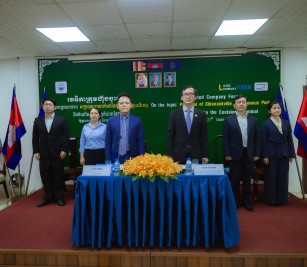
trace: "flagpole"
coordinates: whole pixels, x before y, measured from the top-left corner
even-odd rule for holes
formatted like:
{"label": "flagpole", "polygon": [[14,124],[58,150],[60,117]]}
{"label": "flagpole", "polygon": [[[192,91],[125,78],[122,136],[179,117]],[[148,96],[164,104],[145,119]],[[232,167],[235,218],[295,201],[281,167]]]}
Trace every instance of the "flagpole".
{"label": "flagpole", "polygon": [[13,197],[15,197],[15,192],[12,185],[11,176],[8,168],[6,165],[6,169],[10,179],[9,183],[10,185]]}
{"label": "flagpole", "polygon": [[19,189],[19,193],[20,197],[22,194],[21,187],[22,187],[21,183],[20,170],[20,163],[18,163],[18,179]]}
{"label": "flagpole", "polygon": [[304,201],[305,199],[305,197],[304,188],[302,184],[302,179],[299,169],[297,158],[295,156],[295,159],[297,171],[299,178],[301,190],[303,197]]}
{"label": "flagpole", "polygon": [[26,188],[25,193],[26,197],[28,194],[28,190],[31,174],[32,168],[34,155],[32,154],[30,165],[28,177]]}

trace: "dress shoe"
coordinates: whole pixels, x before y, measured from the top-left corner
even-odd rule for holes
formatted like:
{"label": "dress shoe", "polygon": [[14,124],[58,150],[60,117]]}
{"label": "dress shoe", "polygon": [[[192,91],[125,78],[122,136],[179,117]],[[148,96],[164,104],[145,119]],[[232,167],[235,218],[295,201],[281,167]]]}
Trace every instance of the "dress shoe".
{"label": "dress shoe", "polygon": [[37,207],[42,207],[48,204],[49,203],[45,200],[40,201],[37,205]]}
{"label": "dress shoe", "polygon": [[64,206],[65,204],[66,203],[62,200],[58,200],[57,203],[59,206]]}
{"label": "dress shoe", "polygon": [[254,211],[254,207],[252,206],[248,203],[244,203],[245,210],[246,209],[249,211]]}

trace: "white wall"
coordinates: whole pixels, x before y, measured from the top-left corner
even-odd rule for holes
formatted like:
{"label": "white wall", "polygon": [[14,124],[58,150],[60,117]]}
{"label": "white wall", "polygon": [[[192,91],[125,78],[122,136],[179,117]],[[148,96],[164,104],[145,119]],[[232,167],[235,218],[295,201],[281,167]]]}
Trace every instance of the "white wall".
{"label": "white wall", "polygon": [[[36,58],[23,58],[14,60],[0,60],[0,126],[0,139],[4,142],[9,117],[12,93],[12,89],[15,83],[17,88],[16,93],[19,106],[26,129],[27,133],[22,139],[22,149],[23,157],[21,161],[21,172],[28,177],[32,151],[31,139],[33,122],[38,113],[39,109],[38,81],[37,62]],[[292,127],[294,128],[297,116],[302,100],[302,86],[306,84],[307,66],[307,50],[297,49],[284,49],[282,53],[282,82],[291,120]],[[29,187],[29,193],[42,187],[38,167],[38,163],[34,160]],[[295,163],[292,163],[290,169],[290,177],[289,192],[301,192],[301,190]],[[298,164],[301,171],[302,160],[298,156]],[[295,148],[297,148],[297,141],[294,136]]]}

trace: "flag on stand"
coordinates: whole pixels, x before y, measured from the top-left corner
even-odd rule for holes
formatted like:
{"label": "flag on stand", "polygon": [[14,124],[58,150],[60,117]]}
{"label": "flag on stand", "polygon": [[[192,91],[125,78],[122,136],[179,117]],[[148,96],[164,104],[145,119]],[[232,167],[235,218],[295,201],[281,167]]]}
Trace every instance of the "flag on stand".
{"label": "flag on stand", "polygon": [[281,117],[284,119],[289,121],[289,116],[286,103],[284,96],[283,91],[282,85],[279,85],[277,96],[276,100],[281,103]]}
{"label": "flag on stand", "polygon": [[[38,116],[42,117],[45,116],[45,113],[43,109],[42,102],[41,102],[40,110]],[[42,101],[46,98],[46,92],[45,87],[42,94]]]}
{"label": "flag on stand", "polygon": [[297,155],[307,160],[307,93],[305,92],[303,100],[300,109],[297,119],[295,127],[294,132],[295,137],[298,139],[298,144]]}
{"label": "flag on stand", "polygon": [[11,106],[10,117],[6,135],[4,143],[2,148],[2,152],[5,157],[7,167],[14,170],[18,164],[22,156],[21,151],[21,144],[20,139],[26,132],[18,106],[17,99],[15,93],[15,87],[14,85]]}
{"label": "flag on stand", "polygon": [[132,62],[131,63],[131,67],[132,71],[146,71],[146,63],[142,61],[134,61]]}

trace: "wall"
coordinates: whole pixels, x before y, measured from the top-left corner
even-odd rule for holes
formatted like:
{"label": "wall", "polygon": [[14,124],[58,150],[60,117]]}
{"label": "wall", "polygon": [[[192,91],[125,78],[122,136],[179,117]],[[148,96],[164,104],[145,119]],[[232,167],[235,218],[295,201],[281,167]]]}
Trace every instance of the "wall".
{"label": "wall", "polygon": [[[4,142],[9,116],[12,93],[12,89],[15,82],[17,90],[16,93],[23,120],[28,133],[22,139],[22,145],[23,157],[21,161],[21,172],[25,174],[27,180],[32,154],[31,138],[32,132],[33,120],[37,115],[39,110],[38,81],[37,60],[34,58],[22,58],[13,60],[0,60],[0,92],[1,96],[0,101],[0,123],[2,126],[0,129],[0,139]],[[302,86],[306,83],[307,65],[307,50],[293,49],[283,49],[282,56],[282,82],[284,89],[285,97],[287,101],[292,127],[294,128],[295,123],[302,99]],[[38,167],[38,163],[34,159],[29,188],[29,192],[39,189],[41,184]],[[292,163],[290,169],[290,177],[289,192],[299,192],[301,191],[296,168],[295,163]],[[301,158],[298,158],[298,164],[301,169]],[[297,147],[297,141],[294,137],[295,146]]]}

